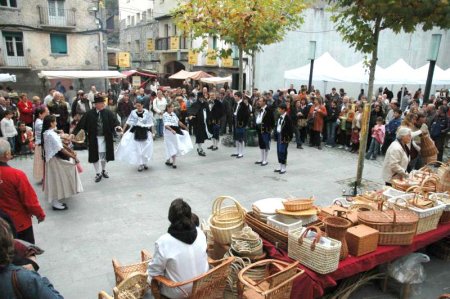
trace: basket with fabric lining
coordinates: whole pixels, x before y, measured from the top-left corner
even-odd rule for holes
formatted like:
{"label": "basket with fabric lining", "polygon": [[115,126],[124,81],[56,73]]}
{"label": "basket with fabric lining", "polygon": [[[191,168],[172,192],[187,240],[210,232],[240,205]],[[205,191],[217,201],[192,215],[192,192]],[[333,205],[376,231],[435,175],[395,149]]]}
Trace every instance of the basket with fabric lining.
{"label": "basket with fabric lining", "polygon": [[314,198],[312,197],[310,198],[305,198],[289,199],[283,203],[285,210],[290,211],[299,211],[311,209],[313,206]]}
{"label": "basket with fabric lining", "polygon": [[358,217],[359,223],[373,228],[379,231],[379,238],[378,245],[410,245],[413,241],[416,232],[419,219],[416,213],[408,210],[392,210],[382,211],[377,210],[371,211],[359,212]]}
{"label": "basket with fabric lining", "polygon": [[[325,274],[333,272],[338,268],[340,252],[341,250],[341,242],[330,238],[326,238],[330,244],[322,244],[321,239],[323,234],[319,228],[314,226],[311,226],[307,228],[294,229],[288,232],[289,237],[288,254],[289,257],[298,261],[305,266],[320,274]],[[306,237],[310,230],[314,231],[316,234],[313,239]]]}
{"label": "basket with fabric lining", "polygon": [[417,200],[420,195],[416,194],[407,194],[395,198],[391,198],[388,202],[395,208],[406,208],[415,213],[416,213],[419,218],[416,234],[420,234],[436,229],[440,219],[446,206],[446,205],[439,201],[435,202],[433,207],[425,208],[418,207]]}

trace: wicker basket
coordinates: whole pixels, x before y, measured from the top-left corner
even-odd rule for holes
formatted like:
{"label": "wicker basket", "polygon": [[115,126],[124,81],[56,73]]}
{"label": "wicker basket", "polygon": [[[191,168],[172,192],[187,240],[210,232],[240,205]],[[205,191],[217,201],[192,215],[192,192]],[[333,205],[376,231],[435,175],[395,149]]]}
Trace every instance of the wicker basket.
{"label": "wicker basket", "polygon": [[[340,251],[341,249],[341,242],[330,238],[322,237],[322,233],[320,229],[313,226],[305,228],[296,229],[289,231],[289,239],[288,256],[298,261],[305,266],[320,274],[325,274],[333,272],[338,268]],[[306,237],[308,232],[312,230],[317,234],[312,238]]]}
{"label": "wicker basket", "polygon": [[410,245],[413,241],[414,235],[415,235],[419,218],[414,212],[407,210],[400,210],[398,211],[392,210],[386,211],[370,211],[360,212],[358,215],[359,223],[364,224],[379,231],[379,238],[378,245]]}
{"label": "wicker basket", "polygon": [[265,223],[256,218],[254,212],[250,212],[245,214],[245,223],[249,226],[264,239],[274,244],[278,248],[287,250],[288,246],[288,237],[287,233],[271,227]]}
{"label": "wicker basket", "polygon": [[[415,194],[407,194],[391,199],[387,202],[393,204],[393,207],[407,208],[413,212],[416,213],[419,218],[416,234],[420,234],[436,229],[440,219],[446,206],[446,205],[438,201],[437,200],[434,207],[424,209],[411,205],[410,203],[416,200],[419,197]],[[399,202],[403,202],[403,204],[399,204]]]}
{"label": "wicker basket", "polygon": [[329,216],[322,220],[325,225],[325,229],[327,236],[341,242],[340,260],[345,259],[348,255],[348,249],[345,237],[347,230],[353,224],[350,220],[340,217],[333,216]]}
{"label": "wicker basket", "polygon": [[263,247],[261,239],[258,234],[253,231],[250,227],[245,227],[240,231],[232,234],[232,239],[231,248],[241,256],[247,256],[245,257],[254,256],[260,256],[263,252]]}
{"label": "wicker basket", "polygon": [[358,226],[351,227],[347,230],[346,239],[350,255],[357,257],[374,251],[378,248],[377,247],[379,236],[379,232],[372,228],[365,225],[356,225]]}
{"label": "wicker basket", "polygon": [[285,210],[290,211],[299,211],[311,209],[313,206],[314,198],[310,197],[312,198],[296,199],[290,199],[282,203],[284,204]]}
{"label": "wicker basket", "polygon": [[432,200],[438,200],[444,203],[446,206],[444,210],[440,219],[439,223],[442,224],[450,223],[450,198],[449,194],[445,193],[432,193],[434,194],[430,194],[429,198]]}
{"label": "wicker basket", "polygon": [[439,192],[450,192],[450,166],[448,163],[446,164],[441,163],[441,165],[437,171],[437,176],[439,177],[438,188],[437,188]]}
{"label": "wicker basket", "polygon": [[[212,217],[211,221],[214,226],[226,228],[227,227],[231,227],[243,222],[244,217],[245,213],[245,209],[233,198],[228,196],[220,196],[214,200],[213,204],[212,213]],[[227,200],[233,201],[234,206],[229,206],[223,207],[223,203]]]}
{"label": "wicker basket", "polygon": [[211,215],[208,220],[208,223],[215,242],[217,242],[220,244],[224,245],[231,244],[231,238],[232,234],[241,230],[244,226],[244,222],[241,222],[233,226],[229,227],[219,227],[212,224],[212,218],[213,216]]}
{"label": "wicker basket", "polygon": [[434,156],[438,154],[438,150],[434,143],[434,142],[430,137],[428,133],[421,135],[421,141],[420,146],[421,148],[420,153],[422,157],[430,157]]}
{"label": "wicker basket", "polygon": [[287,233],[289,230],[301,227],[302,225],[302,220],[289,216],[280,214],[276,214],[278,215],[271,216],[267,218],[267,224],[272,227],[279,230],[283,231]]}

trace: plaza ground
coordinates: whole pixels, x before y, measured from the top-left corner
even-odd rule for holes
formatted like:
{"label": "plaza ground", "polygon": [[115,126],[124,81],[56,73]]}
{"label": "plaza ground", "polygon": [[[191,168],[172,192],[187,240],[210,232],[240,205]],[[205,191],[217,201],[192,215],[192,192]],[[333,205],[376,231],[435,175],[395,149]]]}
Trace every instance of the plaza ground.
{"label": "plaza ground", "polygon": [[[253,201],[269,197],[305,197],[314,196],[318,205],[329,205],[333,199],[341,196],[343,189],[348,189],[345,183],[356,175],[357,155],[335,149],[318,150],[314,148],[296,149],[292,142],[289,149],[287,173],[282,175],[273,172],[276,162],[275,143],[270,153],[268,166],[262,167],[253,163],[259,158],[259,148],[246,148],[243,159],[230,158],[235,149],[221,146],[218,151],[207,151],[207,157],[199,157],[195,151],[177,159],[177,170],[164,166],[165,156],[163,139],[156,139],[154,146],[154,154],[149,170],[137,173],[137,168],[117,161],[108,164],[109,178],[95,184],[93,166],[87,163],[87,151],[78,152],[84,171],[81,176],[85,191],[67,200],[69,211],[55,212],[45,200],[40,186],[34,185],[47,216],[43,223],[34,222],[36,243],[46,251],[38,260],[41,274],[48,277],[59,291],[68,299],[81,299],[96,298],[101,289],[111,294],[115,281],[111,259],[116,258],[124,264],[139,261],[141,248],[153,251],[155,239],[167,231],[169,223],[167,217],[170,201],[181,196],[191,205],[193,211],[203,220],[211,214],[212,202],[218,195],[231,195],[249,210]],[[426,265],[428,279],[422,289],[422,293],[412,298],[435,298],[442,293],[450,292],[450,262],[445,263],[432,257],[432,262]],[[364,179],[368,180],[371,189],[382,186],[381,167],[383,157],[378,157],[378,161],[365,161]],[[380,292],[377,288],[368,286],[362,289],[356,298],[394,298]],[[32,159],[15,159],[9,164],[23,170],[32,179]]]}

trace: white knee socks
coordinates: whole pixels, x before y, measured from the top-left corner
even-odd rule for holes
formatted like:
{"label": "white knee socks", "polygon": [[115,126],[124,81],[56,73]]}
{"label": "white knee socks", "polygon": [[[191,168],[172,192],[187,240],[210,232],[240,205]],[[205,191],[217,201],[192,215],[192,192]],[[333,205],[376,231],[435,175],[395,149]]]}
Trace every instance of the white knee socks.
{"label": "white knee socks", "polygon": [[100,173],[100,164],[98,161],[93,163],[95,170],[95,171],[97,174]]}
{"label": "white knee socks", "polygon": [[261,151],[263,151],[263,158],[262,162],[265,163],[267,163],[268,157],[268,151],[269,150],[265,149]]}

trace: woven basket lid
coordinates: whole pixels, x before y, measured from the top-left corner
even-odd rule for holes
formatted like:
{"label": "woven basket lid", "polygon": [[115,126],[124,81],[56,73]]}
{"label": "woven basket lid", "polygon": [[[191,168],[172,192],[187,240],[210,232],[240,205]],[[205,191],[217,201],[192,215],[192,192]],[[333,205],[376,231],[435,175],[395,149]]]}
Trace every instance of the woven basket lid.
{"label": "woven basket lid", "polygon": [[[394,210],[389,210],[387,211],[364,211],[358,213],[358,219],[365,222],[384,224],[394,223]],[[407,210],[396,210],[395,213],[396,223],[403,224],[419,222],[419,218],[417,214],[411,211]]]}

